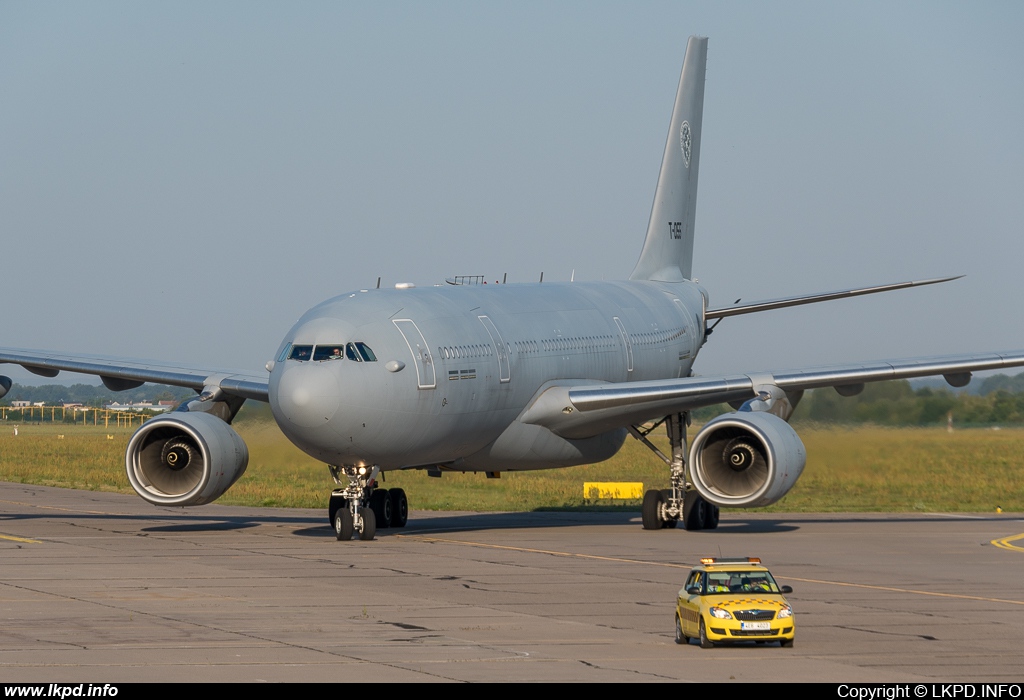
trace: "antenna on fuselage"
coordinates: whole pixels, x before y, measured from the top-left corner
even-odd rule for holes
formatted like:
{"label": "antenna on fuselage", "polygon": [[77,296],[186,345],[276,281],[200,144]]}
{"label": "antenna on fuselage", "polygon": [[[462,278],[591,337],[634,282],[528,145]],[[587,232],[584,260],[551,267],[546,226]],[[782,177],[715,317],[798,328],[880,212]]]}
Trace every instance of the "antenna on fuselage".
{"label": "antenna on fuselage", "polygon": [[506,271],[503,275],[502,285],[507,283],[507,273]]}
{"label": "antenna on fuselage", "polygon": [[377,283],[376,288],[379,289],[380,287],[381,279],[380,275],[377,280]]}
{"label": "antenna on fuselage", "polygon": [[544,274],[543,271],[540,274],[540,283],[544,282],[543,281]]}
{"label": "antenna on fuselage", "polygon": [[575,271],[573,268],[571,274],[570,282],[574,282]]}

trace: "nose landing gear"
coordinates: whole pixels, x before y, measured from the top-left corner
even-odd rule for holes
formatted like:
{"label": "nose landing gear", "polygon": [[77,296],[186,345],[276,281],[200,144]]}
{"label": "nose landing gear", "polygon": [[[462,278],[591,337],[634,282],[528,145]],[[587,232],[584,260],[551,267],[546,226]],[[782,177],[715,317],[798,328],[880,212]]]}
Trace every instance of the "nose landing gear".
{"label": "nose landing gear", "polygon": [[359,540],[373,540],[378,528],[404,527],[408,517],[408,501],[403,488],[385,489],[377,488],[376,478],[379,473],[379,467],[339,467],[328,465],[335,482],[340,486],[347,483],[343,488],[336,489],[331,496],[328,508],[329,521],[334,529],[338,540],[347,541],[358,535]]}

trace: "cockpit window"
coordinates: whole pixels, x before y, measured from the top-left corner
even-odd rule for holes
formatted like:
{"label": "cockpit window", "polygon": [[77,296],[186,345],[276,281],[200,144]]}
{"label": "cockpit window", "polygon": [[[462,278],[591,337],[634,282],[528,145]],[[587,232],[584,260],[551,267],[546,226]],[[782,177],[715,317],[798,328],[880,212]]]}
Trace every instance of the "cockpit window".
{"label": "cockpit window", "polygon": [[362,342],[351,342],[349,343],[341,343],[309,345],[288,345],[283,351],[280,357],[282,361],[286,358],[290,360],[307,361],[311,360],[320,362],[347,358],[355,362],[377,362],[377,357],[369,346]]}
{"label": "cockpit window", "polygon": [[312,358],[316,361],[339,360],[344,358],[344,344],[337,344],[335,345],[317,345]]}
{"label": "cockpit window", "polygon": [[281,362],[285,361],[288,357],[292,346],[289,344],[284,347],[277,361]]}
{"label": "cockpit window", "polygon": [[289,359],[303,361],[310,361],[313,350],[313,345],[293,345]]}
{"label": "cockpit window", "polygon": [[365,362],[376,362],[377,359],[371,348],[362,342],[358,342],[354,344]]}

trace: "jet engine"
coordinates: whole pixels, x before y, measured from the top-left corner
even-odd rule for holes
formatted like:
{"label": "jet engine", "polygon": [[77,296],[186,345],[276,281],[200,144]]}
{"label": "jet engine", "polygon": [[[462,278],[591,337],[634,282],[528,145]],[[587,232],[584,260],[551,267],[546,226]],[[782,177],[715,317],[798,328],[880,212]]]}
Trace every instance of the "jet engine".
{"label": "jet engine", "polygon": [[760,411],[748,412],[742,411],[721,416],[709,422],[694,438],[689,454],[690,475],[696,489],[705,500],[719,506],[736,507],[757,507],[770,505],[784,496],[792,487],[802,473],[806,460],[805,448],[793,428],[785,421],[771,413]]}
{"label": "jet engine", "polygon": [[132,486],[143,499],[156,505],[175,506],[191,506],[209,503],[220,497],[245,471],[248,461],[248,448],[239,435],[221,419],[204,412],[178,412],[149,420],[136,431],[129,443],[126,454],[127,475]]}

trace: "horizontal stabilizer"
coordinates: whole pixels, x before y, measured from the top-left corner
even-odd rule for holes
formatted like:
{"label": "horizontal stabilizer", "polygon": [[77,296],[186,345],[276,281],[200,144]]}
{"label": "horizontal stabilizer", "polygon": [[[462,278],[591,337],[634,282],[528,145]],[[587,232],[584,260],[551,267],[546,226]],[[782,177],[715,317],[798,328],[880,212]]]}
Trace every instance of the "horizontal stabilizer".
{"label": "horizontal stabilizer", "polygon": [[809,295],[760,301],[747,304],[715,309],[710,309],[705,312],[705,319],[714,319],[820,302],[928,285],[947,282],[962,278],[963,274],[958,276],[905,282],[828,292]]}

